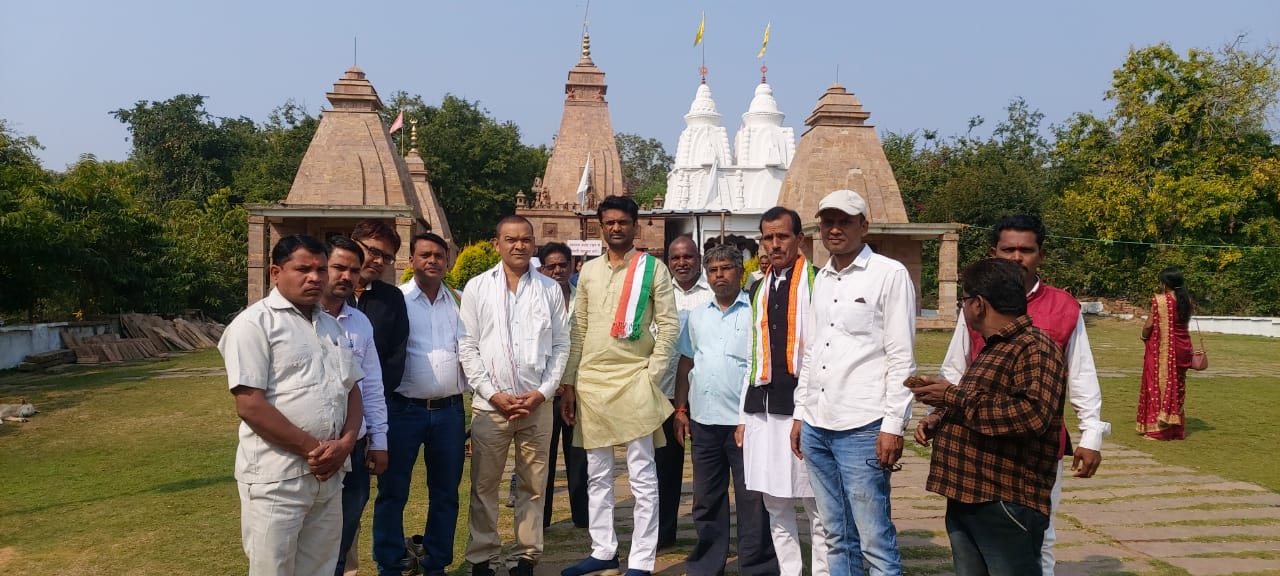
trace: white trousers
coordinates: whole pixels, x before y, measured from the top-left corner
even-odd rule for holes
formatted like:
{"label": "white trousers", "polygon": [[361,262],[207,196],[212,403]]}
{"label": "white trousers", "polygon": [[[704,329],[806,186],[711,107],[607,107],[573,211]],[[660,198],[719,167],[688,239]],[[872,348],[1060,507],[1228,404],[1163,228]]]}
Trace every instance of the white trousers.
{"label": "white trousers", "polygon": [[781,576],[803,576],[803,565],[795,505],[802,503],[806,514],[810,518],[811,538],[811,560],[813,576],[828,576],[830,572],[825,529],[818,514],[818,509],[814,498],[781,498],[762,493],[765,506],[769,514],[771,535],[777,557]]}
{"label": "white trousers", "polygon": [[342,520],[342,473],[340,473],[322,483],[311,474],[273,483],[250,484],[238,483],[241,505],[242,546],[249,561],[249,576],[299,576],[328,575],[334,573],[340,545]]}
{"label": "white trousers", "polygon": [[1054,545],[1056,540],[1055,523],[1055,516],[1061,499],[1064,467],[1063,458],[1058,461],[1056,479],[1051,494],[1051,512],[1049,518],[1049,523],[1044,535],[1041,560],[1043,576],[1054,576],[1056,561],[1054,553]]}
{"label": "white trousers", "polygon": [[[627,563],[629,569],[652,571],[656,562],[658,484],[654,457],[655,451],[652,434],[625,443],[627,464],[631,489],[634,499],[632,540]],[[587,449],[589,531],[592,543],[592,557],[601,560],[611,560],[617,555],[618,541],[614,525],[614,447]]]}

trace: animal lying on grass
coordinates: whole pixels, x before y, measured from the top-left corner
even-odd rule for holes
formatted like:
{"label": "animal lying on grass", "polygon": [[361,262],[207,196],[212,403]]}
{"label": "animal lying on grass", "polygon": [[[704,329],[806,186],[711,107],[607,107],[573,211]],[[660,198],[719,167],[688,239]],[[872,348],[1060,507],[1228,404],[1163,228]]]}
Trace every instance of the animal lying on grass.
{"label": "animal lying on grass", "polygon": [[28,417],[38,413],[38,412],[32,404],[23,399],[16,404],[0,404],[0,422],[29,422]]}

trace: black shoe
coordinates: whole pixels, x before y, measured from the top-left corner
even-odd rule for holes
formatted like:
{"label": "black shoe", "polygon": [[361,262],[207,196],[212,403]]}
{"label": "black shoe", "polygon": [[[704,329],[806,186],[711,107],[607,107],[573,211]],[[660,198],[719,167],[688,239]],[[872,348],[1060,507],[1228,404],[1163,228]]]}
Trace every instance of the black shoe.
{"label": "black shoe", "polygon": [[477,564],[473,564],[471,572],[472,576],[495,576],[495,571],[490,566],[488,562]]}
{"label": "black shoe", "polygon": [[518,560],[517,565],[509,571],[509,576],[534,576],[534,571],[535,563],[531,560],[524,558]]}
{"label": "black shoe", "polygon": [[655,550],[660,551],[677,546],[676,545],[676,539],[671,539],[669,540],[662,540],[657,543]]}

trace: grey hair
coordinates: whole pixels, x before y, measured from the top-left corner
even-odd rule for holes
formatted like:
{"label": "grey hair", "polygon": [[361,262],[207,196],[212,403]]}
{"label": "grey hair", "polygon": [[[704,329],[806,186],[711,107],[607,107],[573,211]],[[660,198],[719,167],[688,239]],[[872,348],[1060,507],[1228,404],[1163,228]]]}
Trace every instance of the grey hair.
{"label": "grey hair", "polygon": [[737,246],[727,243],[714,246],[708,249],[703,256],[703,261],[704,267],[708,265],[714,260],[726,260],[730,262],[737,268],[743,268],[743,259],[741,250]]}

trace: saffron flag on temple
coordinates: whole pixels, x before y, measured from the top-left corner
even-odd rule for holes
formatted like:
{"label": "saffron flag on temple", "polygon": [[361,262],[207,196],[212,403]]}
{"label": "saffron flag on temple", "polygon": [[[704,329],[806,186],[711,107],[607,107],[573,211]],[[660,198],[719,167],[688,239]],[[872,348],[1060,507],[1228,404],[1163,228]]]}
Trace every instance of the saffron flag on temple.
{"label": "saffron flag on temple", "polygon": [[705,13],[703,13],[701,21],[697,32],[695,37],[694,46],[698,46],[702,41],[705,28]]}
{"label": "saffron flag on temple", "polygon": [[397,131],[403,127],[403,111],[400,111],[396,118],[393,122],[388,133],[393,134]]}
{"label": "saffron flag on temple", "polygon": [[771,23],[768,23],[765,30],[764,34],[761,48],[756,58],[761,58],[765,55],[769,39]]}

